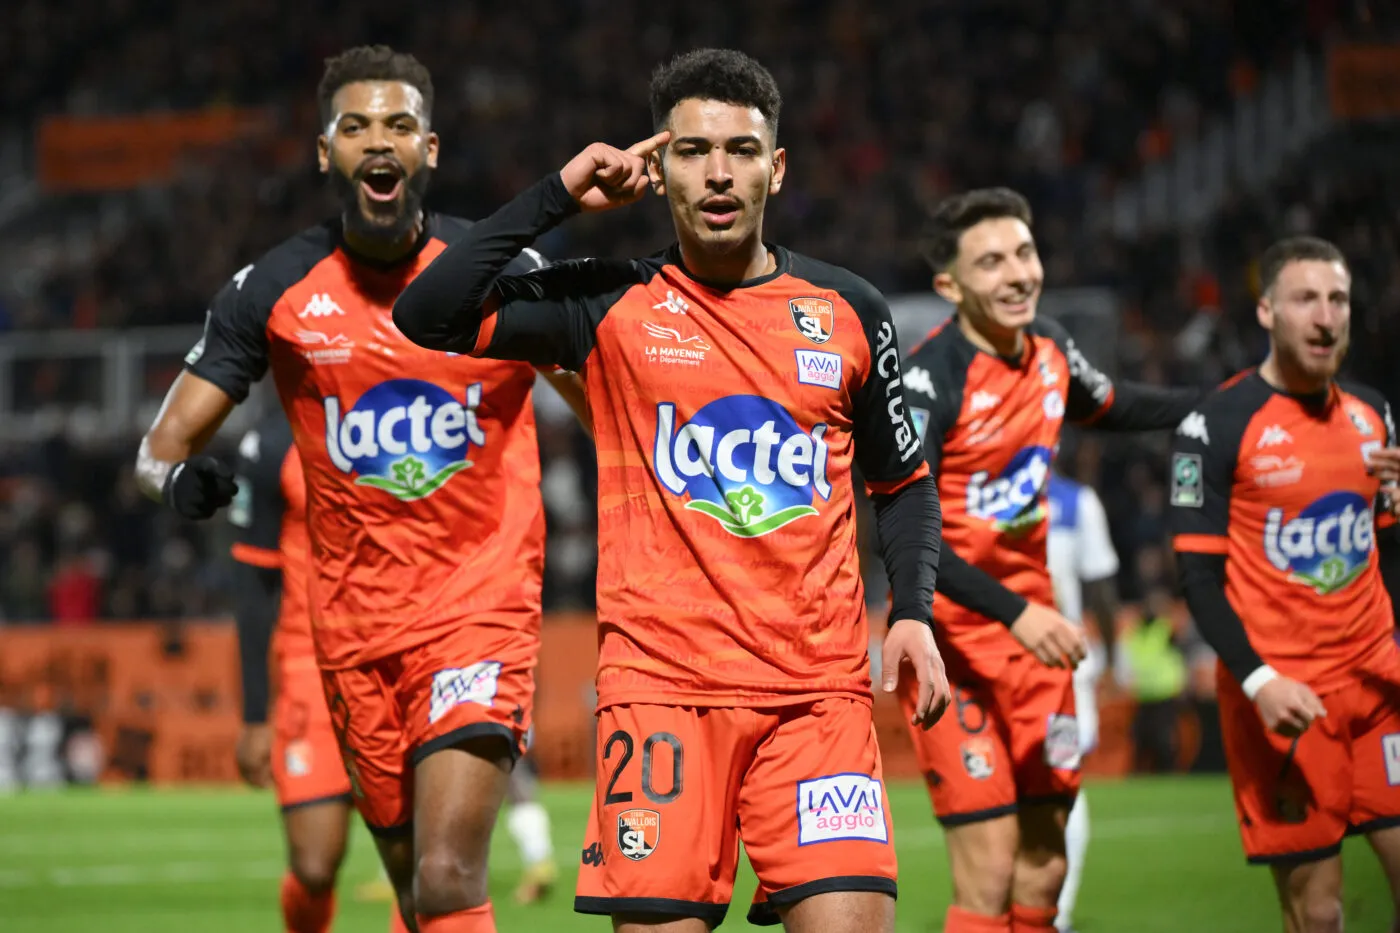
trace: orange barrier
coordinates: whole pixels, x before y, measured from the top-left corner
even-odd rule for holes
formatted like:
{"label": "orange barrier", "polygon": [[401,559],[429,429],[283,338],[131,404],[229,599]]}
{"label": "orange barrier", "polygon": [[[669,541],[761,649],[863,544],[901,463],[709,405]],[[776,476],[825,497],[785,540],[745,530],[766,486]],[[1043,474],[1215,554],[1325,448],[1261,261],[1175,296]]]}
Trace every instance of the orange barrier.
{"label": "orange barrier", "polygon": [[1329,49],[1327,62],[1329,100],[1334,117],[1344,120],[1390,119],[1400,115],[1400,44],[1367,43],[1363,44],[1340,44]]}
{"label": "orange barrier", "polygon": [[[57,709],[90,717],[108,753],[106,781],[147,780],[157,783],[237,781],[233,750],[239,728],[240,697],[237,636],[228,623],[123,623],[81,628],[0,628],[0,705],[29,709]],[[592,614],[557,614],[545,619],[537,680],[535,759],[548,778],[584,778],[591,775],[594,750],[593,683],[596,660],[596,626]],[[1107,695],[1101,707],[1101,745],[1085,764],[1087,773],[1124,774],[1130,769],[1133,755],[1130,734],[1133,709],[1130,699]],[[895,700],[879,694],[875,704],[876,725],[888,776],[902,778],[919,777],[906,724]]]}
{"label": "orange barrier", "polygon": [[39,125],[37,137],[37,177],[44,190],[58,192],[115,190],[171,181],[181,157],[191,151],[221,145],[271,128],[271,114],[263,109],[216,107],[205,110],[94,117],[62,115],[45,118]]}

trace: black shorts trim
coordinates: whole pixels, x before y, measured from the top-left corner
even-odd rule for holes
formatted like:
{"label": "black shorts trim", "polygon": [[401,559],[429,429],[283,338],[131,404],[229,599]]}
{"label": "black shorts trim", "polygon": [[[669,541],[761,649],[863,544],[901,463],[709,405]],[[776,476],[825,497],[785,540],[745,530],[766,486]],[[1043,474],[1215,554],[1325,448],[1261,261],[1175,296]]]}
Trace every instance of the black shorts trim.
{"label": "black shorts trim", "polygon": [[416,766],[427,757],[438,751],[458,745],[467,740],[490,736],[499,736],[507,740],[510,752],[512,767],[521,755],[521,741],[513,730],[499,723],[479,722],[464,726],[429,741],[412,751],[409,757],[410,766]]}
{"label": "black shorts trim", "polygon": [[771,894],[767,900],[753,904],[748,911],[747,920],[751,925],[766,926],[780,925],[781,919],[776,908],[790,906],[815,895],[837,892],[870,892],[886,894],[897,900],[897,885],[896,880],[881,876],[836,876],[816,880],[786,888]]}
{"label": "black shorts trim", "polygon": [[382,827],[372,824],[365,820],[365,825],[372,836],[382,839],[398,839],[412,834],[414,825],[411,819],[403,823],[388,827]]}
{"label": "black shorts trim", "polygon": [[1359,825],[1349,826],[1346,834],[1349,836],[1366,834],[1400,826],[1400,815],[1378,818]]}
{"label": "black shorts trim", "polygon": [[730,905],[665,898],[612,898],[576,896],[574,900],[574,911],[578,913],[615,916],[642,915],[658,915],[682,918],[696,918],[705,921],[712,929],[721,925]]}
{"label": "black shorts trim", "polygon": [[1059,805],[1072,809],[1077,794],[1050,794],[1019,798],[1018,805],[1027,806]]}
{"label": "black shorts trim", "polygon": [[1285,865],[1324,861],[1330,858],[1340,855],[1342,846],[1340,841],[1332,845],[1298,852],[1262,855],[1247,855],[1247,863],[1253,865]]}
{"label": "black shorts trim", "polygon": [[946,828],[950,828],[1016,814],[1020,808],[1018,802],[1007,805],[969,812],[936,816],[937,821]]}
{"label": "black shorts trim", "polygon": [[339,794],[324,796],[281,806],[280,810],[284,814],[311,807],[337,803],[351,806],[353,802],[353,795],[347,792]]}

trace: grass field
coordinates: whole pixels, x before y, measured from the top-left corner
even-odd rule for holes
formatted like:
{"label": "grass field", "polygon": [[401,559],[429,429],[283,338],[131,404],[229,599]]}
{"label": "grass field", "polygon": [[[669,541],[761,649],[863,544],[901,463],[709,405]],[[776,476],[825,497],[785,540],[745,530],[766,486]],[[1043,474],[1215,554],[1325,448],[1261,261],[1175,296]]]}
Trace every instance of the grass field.
{"label": "grass field", "polygon": [[[0,930],[70,933],[157,931],[216,933],[281,930],[276,902],[282,855],[274,805],[267,795],[230,791],[135,791],[31,793],[0,799]],[[1281,928],[1267,871],[1244,865],[1230,805],[1228,786],[1222,779],[1173,778],[1090,785],[1088,792],[1095,827],[1077,921],[1082,933],[1274,933]],[[493,892],[501,931],[607,931],[607,920],[574,915],[570,908],[589,793],[582,785],[555,785],[546,790],[563,877],[560,889],[543,905],[520,909],[509,900],[520,864],[507,837],[499,832],[493,854]],[[897,927],[900,933],[938,932],[950,889],[942,840],[920,785],[902,784],[891,788],[901,872]],[[1385,881],[1365,843],[1355,839],[1346,846],[1348,933],[1388,933],[1390,918]],[[357,830],[345,873],[336,931],[385,931],[386,906],[356,903],[349,891],[376,872],[369,836]],[[744,864],[725,930],[752,930],[743,920],[755,882]]]}

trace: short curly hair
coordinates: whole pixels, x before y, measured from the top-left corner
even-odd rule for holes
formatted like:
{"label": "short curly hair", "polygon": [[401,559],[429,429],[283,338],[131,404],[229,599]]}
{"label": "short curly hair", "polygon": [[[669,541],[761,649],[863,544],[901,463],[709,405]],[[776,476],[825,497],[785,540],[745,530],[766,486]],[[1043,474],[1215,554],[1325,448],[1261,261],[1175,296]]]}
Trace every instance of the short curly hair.
{"label": "short curly hair", "polygon": [[659,131],[664,128],[674,107],[683,100],[692,98],[717,101],[758,109],[776,140],[782,100],[777,84],[770,72],[753,58],[738,50],[703,48],[682,54],[656,69],[651,80],[649,96],[654,128]]}
{"label": "short curly hair", "polygon": [[334,115],[332,101],[335,94],[345,85],[361,81],[395,81],[405,83],[417,89],[422,96],[424,115],[430,121],[434,99],[434,89],[430,73],[426,67],[411,54],[399,52],[385,45],[366,45],[352,48],[325,60],[325,69],[317,90],[319,108],[322,126],[327,125]]}
{"label": "short curly hair", "polygon": [[1004,218],[1018,219],[1030,227],[1033,220],[1031,208],[1024,196],[1008,188],[996,187],[971,190],[948,197],[937,204],[926,221],[920,246],[924,258],[935,272],[943,272],[955,261],[958,255],[961,235],[983,221]]}

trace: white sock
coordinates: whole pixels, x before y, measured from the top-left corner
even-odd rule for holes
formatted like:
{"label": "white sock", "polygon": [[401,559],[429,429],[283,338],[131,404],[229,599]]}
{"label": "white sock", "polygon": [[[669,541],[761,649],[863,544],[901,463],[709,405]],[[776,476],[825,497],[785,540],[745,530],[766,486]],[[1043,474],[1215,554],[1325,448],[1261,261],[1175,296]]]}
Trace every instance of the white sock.
{"label": "white sock", "polygon": [[538,801],[512,805],[507,816],[507,828],[520,852],[522,860],[527,867],[551,860],[553,852],[550,831],[550,820],[547,812]]}
{"label": "white sock", "polygon": [[1081,789],[1069,814],[1066,829],[1067,871],[1057,907],[1056,927],[1062,931],[1072,927],[1072,916],[1082,875],[1084,861],[1090,837],[1090,820],[1086,796]]}

